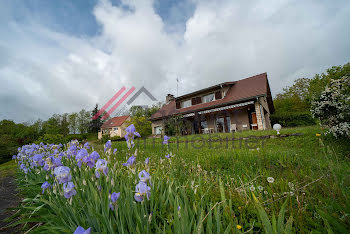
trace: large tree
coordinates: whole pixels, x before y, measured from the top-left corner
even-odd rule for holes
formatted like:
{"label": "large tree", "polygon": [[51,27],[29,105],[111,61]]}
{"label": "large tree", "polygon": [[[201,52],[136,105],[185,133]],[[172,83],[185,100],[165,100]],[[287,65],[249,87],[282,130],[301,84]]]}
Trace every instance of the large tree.
{"label": "large tree", "polygon": [[102,114],[98,116],[94,117],[99,111],[98,106],[98,104],[96,104],[94,109],[92,110],[91,115],[92,118],[90,122],[89,131],[92,133],[97,133],[100,129],[103,123],[102,119],[103,114]]}
{"label": "large tree", "polygon": [[78,114],[76,112],[72,112],[74,113],[69,114],[69,125],[70,133],[76,134],[78,129]]}
{"label": "large tree", "polygon": [[78,117],[78,129],[81,134],[87,133],[89,129],[90,118],[91,118],[90,112],[89,112],[84,109],[83,109],[79,112]]}

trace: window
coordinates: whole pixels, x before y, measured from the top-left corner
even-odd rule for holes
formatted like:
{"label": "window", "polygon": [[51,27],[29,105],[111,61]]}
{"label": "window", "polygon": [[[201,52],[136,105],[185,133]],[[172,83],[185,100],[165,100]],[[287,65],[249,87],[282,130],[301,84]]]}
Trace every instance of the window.
{"label": "window", "polygon": [[187,101],[183,101],[181,104],[181,107],[184,108],[192,106],[191,105],[191,100],[185,100]]}
{"label": "window", "polygon": [[216,121],[216,131],[219,132],[225,132],[224,126],[224,122],[225,122],[223,117],[219,117],[221,118],[217,118]]}
{"label": "window", "polygon": [[154,127],[154,132],[156,135],[160,135],[162,132],[162,127],[161,126],[158,126]]}
{"label": "window", "polygon": [[203,129],[208,128],[207,121],[201,121],[201,128]]}
{"label": "window", "polygon": [[212,93],[204,96],[203,97],[203,102],[205,103],[209,102],[214,101],[214,94]]}
{"label": "window", "polygon": [[195,97],[191,99],[192,105],[194,105],[202,103],[202,100],[200,95],[199,97]]}
{"label": "window", "polygon": [[116,131],[119,129],[116,127],[115,126],[113,130]]}

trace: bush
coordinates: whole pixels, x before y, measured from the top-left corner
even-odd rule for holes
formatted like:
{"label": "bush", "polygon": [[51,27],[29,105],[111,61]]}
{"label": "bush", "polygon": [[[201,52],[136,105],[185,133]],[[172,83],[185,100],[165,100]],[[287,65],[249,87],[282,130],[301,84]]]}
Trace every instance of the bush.
{"label": "bush", "polygon": [[316,120],[314,119],[310,113],[278,113],[280,114],[275,114],[271,115],[270,120],[271,118],[271,123],[272,125],[278,123],[282,125],[283,127],[287,127],[306,126],[314,125],[316,124]]}
{"label": "bush", "polygon": [[125,141],[125,139],[120,137],[121,136],[113,136],[115,137],[110,137],[110,140],[113,141],[121,141],[121,140]]}
{"label": "bush", "polygon": [[70,142],[69,141],[77,139],[77,140],[81,141],[87,139],[87,134],[69,134],[71,135],[67,135],[65,139],[66,142]]}
{"label": "bush", "polygon": [[337,138],[342,137],[350,138],[350,88],[350,75],[336,80],[331,80],[330,84],[329,84],[321,94],[321,96],[312,103],[311,111],[314,117],[319,118],[323,126],[329,128],[328,133],[330,133]]}
{"label": "bush", "polygon": [[88,135],[86,134],[72,134],[68,135],[65,137],[61,134],[45,134],[39,138],[35,143],[40,144],[38,143],[42,142],[46,144],[50,144],[52,143],[57,144],[61,143],[64,144],[76,139],[80,141],[86,140]]}
{"label": "bush", "polygon": [[39,138],[37,142],[38,143],[42,142],[46,144],[57,144],[62,143],[62,144],[66,143],[66,140],[62,134],[45,134]]}

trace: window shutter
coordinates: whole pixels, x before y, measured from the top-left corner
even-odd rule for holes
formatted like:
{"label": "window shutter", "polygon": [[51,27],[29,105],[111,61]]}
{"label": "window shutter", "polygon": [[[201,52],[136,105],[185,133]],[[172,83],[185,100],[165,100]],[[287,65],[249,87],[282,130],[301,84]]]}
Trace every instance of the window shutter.
{"label": "window shutter", "polygon": [[196,105],[197,103],[196,102],[196,98],[192,98],[191,101],[192,105]]}
{"label": "window shutter", "polygon": [[180,109],[181,107],[181,103],[180,102],[176,102],[176,109]]}
{"label": "window shutter", "polygon": [[198,97],[196,97],[196,104],[198,104],[202,103],[202,100],[200,96]]}
{"label": "window shutter", "polygon": [[215,99],[217,100],[222,98],[222,94],[221,91],[217,91],[216,93],[215,91]]}

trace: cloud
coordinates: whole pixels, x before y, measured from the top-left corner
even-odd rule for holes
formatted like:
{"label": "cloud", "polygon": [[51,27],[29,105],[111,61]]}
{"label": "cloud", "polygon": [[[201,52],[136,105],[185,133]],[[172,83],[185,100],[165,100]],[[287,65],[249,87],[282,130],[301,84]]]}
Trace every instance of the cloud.
{"label": "cloud", "polygon": [[[349,61],[350,47],[347,41],[350,33],[346,30],[350,17],[350,3],[346,1],[328,2],[296,1],[183,1],[169,8],[167,15],[157,13],[157,2],[141,0],[123,1],[116,5],[106,0],[99,0],[91,12],[99,27],[96,34],[80,35],[55,30],[39,21],[37,16],[34,20],[18,21],[9,13],[5,14],[0,19],[0,50],[0,102],[1,108],[0,119],[9,118],[18,121],[25,121],[48,117],[55,113],[78,111],[83,108],[92,109],[95,103],[102,105],[122,86],[139,88],[144,85],[157,99],[162,101],[167,93],[176,94],[176,78],[180,78],[179,95],[225,81],[236,80],[267,71],[272,91],[275,94],[295,79],[301,77],[311,77],[331,66],[343,64]],[[25,12],[25,17],[29,19],[30,12]],[[193,9],[186,12],[181,11],[186,9]]]}

